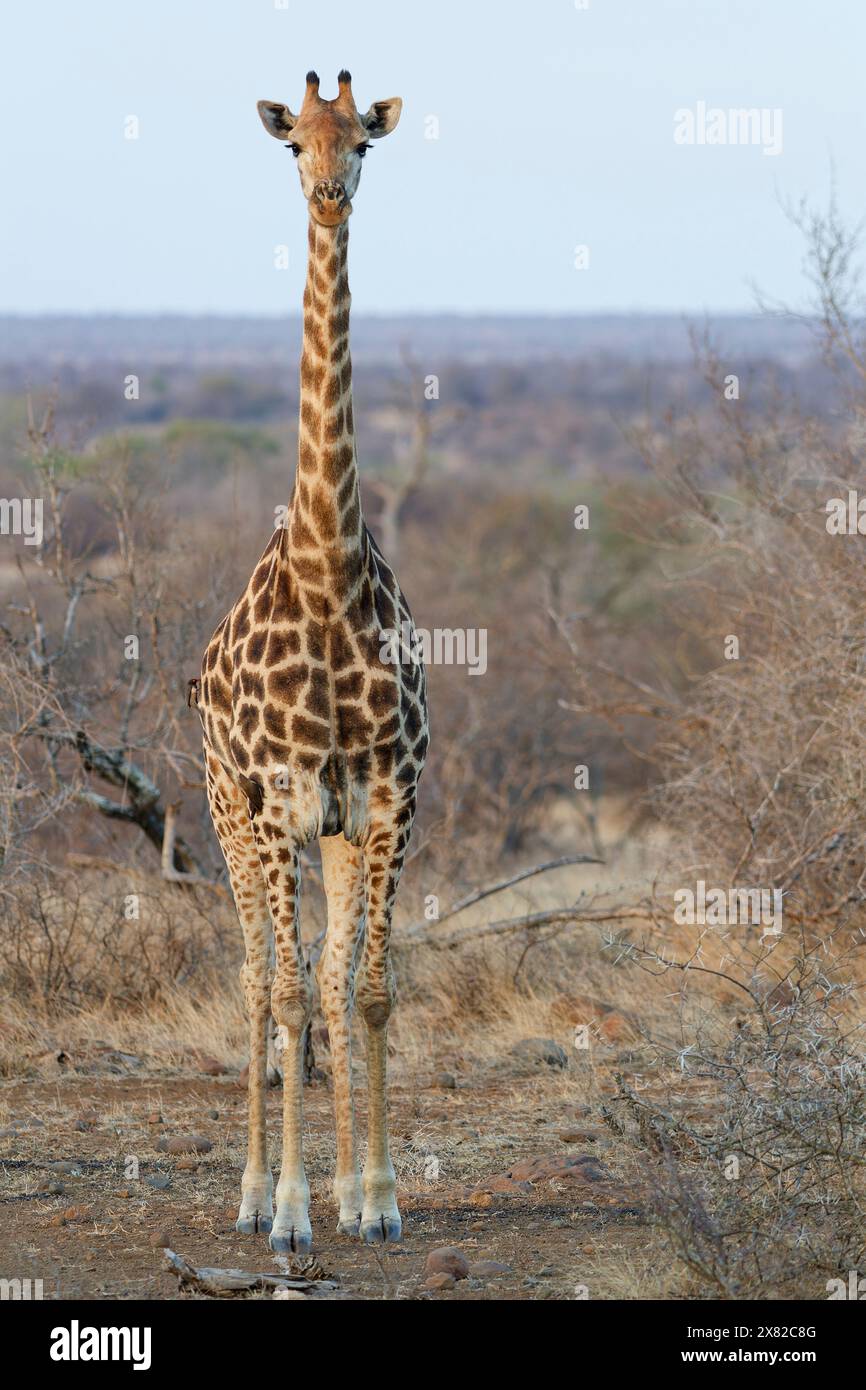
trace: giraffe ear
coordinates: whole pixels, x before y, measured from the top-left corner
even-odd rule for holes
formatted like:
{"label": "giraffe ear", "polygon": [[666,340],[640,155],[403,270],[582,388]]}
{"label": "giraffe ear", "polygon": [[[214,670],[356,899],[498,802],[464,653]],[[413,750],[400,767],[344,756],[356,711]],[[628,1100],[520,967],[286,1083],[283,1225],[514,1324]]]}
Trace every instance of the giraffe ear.
{"label": "giraffe ear", "polygon": [[297,118],[285,104],[263,100],[257,103],[258,113],[268,133],[284,142],[296,123]]}
{"label": "giraffe ear", "polygon": [[373,103],[368,112],[360,118],[371,139],[381,138],[393,131],[399,120],[402,108],[402,99],[396,97]]}

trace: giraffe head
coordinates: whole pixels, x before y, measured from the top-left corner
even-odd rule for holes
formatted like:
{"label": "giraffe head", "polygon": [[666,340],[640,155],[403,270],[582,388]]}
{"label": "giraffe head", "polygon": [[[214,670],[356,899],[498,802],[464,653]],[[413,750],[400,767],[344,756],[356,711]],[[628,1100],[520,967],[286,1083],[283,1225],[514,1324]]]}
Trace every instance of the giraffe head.
{"label": "giraffe head", "polygon": [[351,89],[351,75],[345,69],[338,75],[339,95],[331,101],[319,96],[319,78],[314,71],[307,74],[304,100],[297,116],[284,104],[270,101],[258,101],[258,111],[266,130],[290,149],[297,160],[303,193],[308,203],[311,217],[322,225],[333,226],[346,221],[352,210],[352,200],[359,184],[362,161],[371,141],[389,134],[398,122],[402,106],[401,98],[391,98],[375,102],[363,116],[357,109]]}

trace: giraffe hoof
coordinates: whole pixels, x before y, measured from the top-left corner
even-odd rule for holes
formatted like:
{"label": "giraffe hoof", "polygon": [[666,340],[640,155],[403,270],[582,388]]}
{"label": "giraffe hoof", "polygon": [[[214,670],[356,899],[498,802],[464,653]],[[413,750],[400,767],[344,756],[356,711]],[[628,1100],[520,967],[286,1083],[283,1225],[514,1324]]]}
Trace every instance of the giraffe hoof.
{"label": "giraffe hoof", "polygon": [[305,1255],[310,1253],[312,1245],[312,1231],[293,1227],[286,1231],[277,1232],[272,1230],[269,1239],[269,1244],[272,1251],[278,1254],[286,1254]]}
{"label": "giraffe hoof", "polygon": [[374,1220],[366,1220],[361,1223],[361,1234],[365,1243],[370,1245],[392,1243],[400,1240],[402,1227],[399,1216],[395,1217],[383,1214]]}
{"label": "giraffe hoof", "polygon": [[338,1233],[349,1237],[357,1238],[360,1232],[361,1220],[360,1213],[356,1216],[339,1220],[336,1228]]}
{"label": "giraffe hoof", "polygon": [[235,1224],[235,1228],[239,1233],[249,1235],[266,1234],[272,1230],[272,1218],[264,1213],[255,1211],[240,1216]]}

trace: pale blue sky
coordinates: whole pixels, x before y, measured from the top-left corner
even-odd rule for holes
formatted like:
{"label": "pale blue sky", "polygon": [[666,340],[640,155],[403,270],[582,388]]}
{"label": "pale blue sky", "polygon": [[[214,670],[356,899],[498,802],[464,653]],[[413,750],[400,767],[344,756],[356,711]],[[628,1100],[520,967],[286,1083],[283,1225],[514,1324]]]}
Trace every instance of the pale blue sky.
{"label": "pale blue sky", "polygon": [[[0,85],[4,213],[0,265],[0,311],[284,312],[298,309],[304,270],[306,215],[291,155],[264,133],[254,107],[260,97],[300,104],[305,70],[318,69],[324,96],[335,95],[338,68],[350,67],[359,104],[395,94],[405,99],[401,125],[369,154],[352,221],[351,271],[355,308],[375,312],[435,311],[732,310],[751,307],[750,278],[770,293],[795,301],[801,293],[801,244],[779,211],[778,197],[826,196],[831,159],[835,160],[843,209],[856,220],[864,211],[866,5],[848,0],[591,0],[584,11],[571,0],[442,0],[426,4],[401,0],[291,0],[281,9],[271,0],[39,0],[7,11]],[[699,103],[783,109],[783,153],[770,158],[754,147],[682,147],[673,141],[674,110]],[[288,272],[273,268],[273,246],[283,241],[291,248]],[[140,140],[124,140],[123,120],[132,113],[140,119]],[[590,246],[589,269],[573,269],[574,246]],[[440,120],[440,139],[424,139],[427,115]]]}

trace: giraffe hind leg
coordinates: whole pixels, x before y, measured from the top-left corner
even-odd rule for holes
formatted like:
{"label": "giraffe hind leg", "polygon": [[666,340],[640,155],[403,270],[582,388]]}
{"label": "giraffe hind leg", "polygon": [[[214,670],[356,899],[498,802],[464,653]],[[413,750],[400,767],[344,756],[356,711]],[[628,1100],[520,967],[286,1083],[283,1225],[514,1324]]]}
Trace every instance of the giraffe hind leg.
{"label": "giraffe hind leg", "polygon": [[327,933],[317,972],[322,1009],[328,1029],[332,1064],[336,1131],[336,1163],[333,1190],[339,1209],[337,1230],[343,1234],[357,1236],[360,1229],[363,1200],[354,1121],[351,1038],[354,985],[354,961],[364,922],[364,881],[361,851],[340,836],[320,839],[324,886],[327,899]]}

